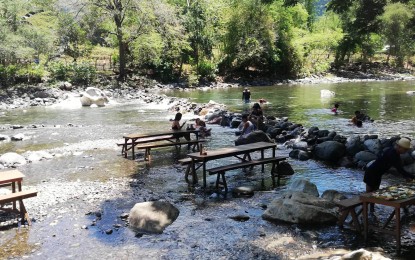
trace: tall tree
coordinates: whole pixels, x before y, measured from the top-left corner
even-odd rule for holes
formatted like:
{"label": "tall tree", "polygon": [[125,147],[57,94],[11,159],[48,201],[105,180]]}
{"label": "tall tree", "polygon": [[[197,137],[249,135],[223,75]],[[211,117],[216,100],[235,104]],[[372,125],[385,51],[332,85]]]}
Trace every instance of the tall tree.
{"label": "tall tree", "polygon": [[382,24],[383,33],[386,39],[386,42],[389,46],[389,54],[395,55],[398,66],[403,66],[405,56],[409,55],[414,48],[413,38],[412,40],[411,37],[413,34],[413,29],[409,25],[415,14],[408,7],[408,6],[401,3],[393,3],[386,6],[384,14],[380,16],[380,20]]}
{"label": "tall tree", "polygon": [[124,81],[127,76],[127,71],[126,69],[127,65],[129,48],[130,44],[142,34],[143,34],[147,24],[147,16],[143,6],[147,1],[133,0],[88,0],[95,6],[100,9],[103,14],[108,16],[111,20],[114,26],[114,30],[108,32],[116,36],[119,56],[119,80]]}

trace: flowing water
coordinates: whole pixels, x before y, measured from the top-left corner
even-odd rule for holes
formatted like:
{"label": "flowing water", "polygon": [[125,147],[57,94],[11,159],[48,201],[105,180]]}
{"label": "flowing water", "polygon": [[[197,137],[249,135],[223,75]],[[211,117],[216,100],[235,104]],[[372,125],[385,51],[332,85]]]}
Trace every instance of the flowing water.
{"label": "flowing water", "polygon": [[[185,192],[187,188],[181,175],[182,169],[173,177],[166,174],[163,179],[152,177],[161,171],[177,169],[171,167],[177,159],[185,157],[186,151],[176,152],[171,149],[165,149],[152,153],[155,158],[150,167],[141,160],[136,161],[126,160],[120,156],[120,147],[115,146],[115,142],[120,142],[124,134],[139,132],[157,131],[170,128],[169,119],[174,117],[174,112],[167,112],[167,104],[151,105],[132,101],[119,103],[112,101],[108,106],[100,108],[89,108],[81,107],[77,98],[71,98],[66,102],[57,106],[5,111],[0,115],[0,133],[11,136],[18,133],[25,133],[25,141],[1,143],[0,153],[34,151],[45,150],[55,154],[54,159],[29,164],[20,168],[26,176],[24,185],[42,187],[48,183],[69,183],[97,181],[107,182],[113,179],[135,176],[142,178],[147,182],[147,188],[157,192],[161,191],[170,192],[175,189]],[[264,98],[268,101],[263,107],[265,115],[272,115],[278,117],[289,117],[290,121],[301,123],[307,127],[316,125],[321,129],[334,130],[345,135],[356,134],[378,134],[383,137],[399,134],[413,138],[415,134],[415,97],[405,93],[415,89],[415,82],[381,82],[305,85],[283,85],[272,87],[251,87],[253,100]],[[328,189],[334,189],[349,195],[358,194],[364,190],[362,170],[341,168],[310,160],[306,162],[289,160],[296,173],[288,182],[298,178],[307,178],[317,185],[320,194]],[[189,91],[166,91],[167,95],[189,98],[195,102],[202,103],[213,101],[226,104],[230,111],[241,112],[249,110],[252,104],[243,104],[241,100],[242,88],[226,88]],[[206,148],[211,149],[232,145],[235,138],[233,129],[213,126],[213,135]],[[351,245],[355,243],[355,235],[341,236],[336,230],[330,229],[325,231],[319,231],[319,239],[328,246]],[[229,183],[230,187],[247,183],[261,189],[269,189],[270,181],[267,177],[264,184],[257,178],[248,176],[248,180],[242,176],[229,174]],[[349,121],[355,110],[360,110],[374,119],[374,123],[365,123],[361,129],[350,126]],[[340,103],[340,113],[335,117],[329,110],[335,102]],[[52,250],[55,244],[45,242],[40,246],[45,254]],[[320,92],[324,89],[336,92],[334,97],[321,97]],[[110,239],[97,232],[96,237],[110,244]],[[386,176],[384,184],[397,182],[394,178]],[[23,129],[11,129],[8,125],[24,125]],[[0,236],[0,244],[6,238],[13,239],[9,236]],[[42,239],[40,235],[32,234],[32,239]],[[288,150],[280,149],[279,154],[288,154]],[[185,114],[183,119],[190,119],[194,116]],[[99,255],[99,249],[89,249],[94,253]],[[87,256],[86,252],[78,252],[78,256]],[[46,230],[51,227],[39,225]],[[37,128],[26,128],[34,124]],[[211,184],[215,179],[208,179]],[[259,209],[256,215],[261,215]],[[115,212],[112,217],[116,218]]]}

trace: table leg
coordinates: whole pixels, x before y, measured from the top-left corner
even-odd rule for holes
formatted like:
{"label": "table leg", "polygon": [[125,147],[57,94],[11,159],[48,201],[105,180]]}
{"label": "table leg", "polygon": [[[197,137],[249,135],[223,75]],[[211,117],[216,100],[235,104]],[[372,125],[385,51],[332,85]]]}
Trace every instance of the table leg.
{"label": "table leg", "polygon": [[[261,153],[261,159],[264,159],[264,151],[262,148]],[[261,167],[262,173],[264,173],[264,164],[262,164]]]}
{"label": "table leg", "polygon": [[18,191],[22,191],[22,185],[21,181],[18,181]]}
{"label": "table leg", "polygon": [[367,243],[368,233],[368,202],[363,202],[363,217],[364,233],[364,239],[365,243]]}
{"label": "table leg", "polygon": [[128,139],[126,138],[125,138],[125,143],[123,153],[124,151],[124,157],[127,158],[127,154],[128,146],[127,147],[128,143]]}
{"label": "table leg", "polygon": [[197,181],[196,166],[196,160],[192,158],[191,166],[192,176],[192,182],[193,184],[197,184],[198,180]]}
{"label": "table leg", "polygon": [[134,146],[135,141],[136,140],[132,139],[132,159],[135,160],[135,144]]}
{"label": "table leg", "polygon": [[[16,185],[14,181],[12,183],[12,193],[15,193],[16,191]],[[13,210],[16,210],[16,201],[13,201]]]}
{"label": "table leg", "polygon": [[273,147],[272,152],[272,157],[274,158],[276,153],[276,149],[277,148]]}
{"label": "table leg", "polygon": [[203,160],[202,164],[203,163],[202,167],[203,171],[202,169],[203,173],[203,186],[206,190],[207,183],[206,178],[206,161],[204,160]]}
{"label": "table leg", "polygon": [[395,231],[396,235],[397,247],[397,252],[398,256],[400,254],[401,244],[401,230],[400,213],[400,207],[396,207],[395,209],[396,223]]}

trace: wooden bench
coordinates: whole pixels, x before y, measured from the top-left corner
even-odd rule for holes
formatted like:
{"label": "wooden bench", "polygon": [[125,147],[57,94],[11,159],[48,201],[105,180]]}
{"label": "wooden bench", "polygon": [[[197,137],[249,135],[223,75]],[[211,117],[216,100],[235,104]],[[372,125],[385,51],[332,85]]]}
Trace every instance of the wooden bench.
{"label": "wooden bench", "polygon": [[199,150],[199,146],[197,146],[201,143],[206,142],[206,140],[204,139],[200,139],[198,140],[194,140],[178,142],[172,142],[157,144],[152,144],[139,146],[135,146],[135,149],[140,150],[140,149],[144,149],[145,151],[145,160],[150,160],[151,154],[151,149],[155,148],[159,148],[164,147],[174,146],[177,148],[181,148],[182,145],[189,145],[193,146],[193,150],[196,146],[196,150]]}
{"label": "wooden bench", "polygon": [[356,213],[355,208],[362,205],[362,203],[359,196],[354,197],[338,201],[335,201],[335,203],[339,208],[339,213],[340,213],[338,221],[338,226],[343,227],[345,221],[349,214],[351,215],[352,219],[352,224],[355,229],[356,230],[360,232],[361,230],[360,223],[358,219],[358,215],[362,212],[361,210],[357,212]]}
{"label": "wooden bench", "polygon": [[[219,191],[219,186],[222,185],[225,190],[224,196],[226,196],[228,189],[225,176],[225,172],[228,171],[243,168],[252,167],[256,165],[262,165],[272,163],[271,176],[273,185],[275,188],[275,171],[276,169],[275,164],[278,167],[279,162],[286,160],[287,157],[273,157],[271,158],[267,158],[242,162],[208,169],[209,175],[217,174],[216,187],[217,191]],[[277,182],[279,186],[279,182],[280,176],[277,168]]]}
{"label": "wooden bench", "polygon": [[12,203],[19,202],[19,208],[18,212],[20,213],[21,219],[21,223],[24,224],[24,221],[27,220],[28,224],[31,225],[31,221],[29,217],[23,202],[23,200],[29,198],[37,196],[37,191],[32,190],[29,190],[25,191],[21,191],[8,194],[4,195],[0,195],[0,206],[1,204],[0,210],[11,211],[15,211],[14,209],[4,208],[4,204],[8,203]]}
{"label": "wooden bench", "polygon": [[[170,140],[174,140],[176,138],[172,135],[168,135],[166,136],[152,137],[135,140],[133,144],[132,141],[128,141],[127,144],[124,142],[120,143],[116,143],[117,146],[122,146],[122,150],[121,153],[122,155],[132,148],[132,145],[137,146],[135,145],[141,144],[153,142]],[[130,146],[130,148],[127,147]]]}

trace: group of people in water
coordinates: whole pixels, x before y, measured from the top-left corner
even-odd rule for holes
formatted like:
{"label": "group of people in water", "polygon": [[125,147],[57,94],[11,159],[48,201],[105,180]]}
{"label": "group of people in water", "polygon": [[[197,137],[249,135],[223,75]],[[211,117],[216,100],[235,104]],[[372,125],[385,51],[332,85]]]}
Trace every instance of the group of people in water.
{"label": "group of people in water", "polygon": [[[366,192],[372,192],[378,190],[380,186],[383,174],[388,171],[391,167],[395,167],[398,172],[408,181],[414,180],[415,176],[404,170],[401,160],[400,155],[406,153],[412,149],[411,140],[408,138],[399,138],[393,146],[383,151],[383,153],[375,160],[367,164],[363,180],[366,185]],[[263,124],[263,111],[258,101],[258,103],[253,104],[251,112],[242,115],[242,121],[238,127],[238,132],[236,133],[238,139],[247,137],[252,132],[259,128],[259,124]],[[362,127],[363,122],[374,122],[371,118],[359,111],[355,111],[354,117],[350,120],[352,124],[358,127]],[[194,128],[200,130],[200,135],[203,137],[210,136],[211,129],[207,129],[205,122],[199,118],[195,118]],[[179,124],[182,117],[182,113],[177,113],[172,123],[172,129],[177,130],[182,129],[186,122]],[[244,103],[249,103],[251,98],[251,93],[246,87],[242,94],[242,99]],[[339,112],[339,103],[335,103],[331,110],[336,116]],[[187,140],[190,140],[190,134],[186,133],[178,133],[176,138],[183,137]],[[372,204],[369,211],[374,212],[374,206]]]}
{"label": "group of people in water", "polygon": [[[350,119],[351,124],[357,127],[361,127],[363,126],[363,122],[373,122],[373,121],[370,117],[358,110],[356,110],[351,120]],[[339,111],[339,103],[335,103],[332,109],[330,110],[335,114],[333,115],[338,115]]]}

